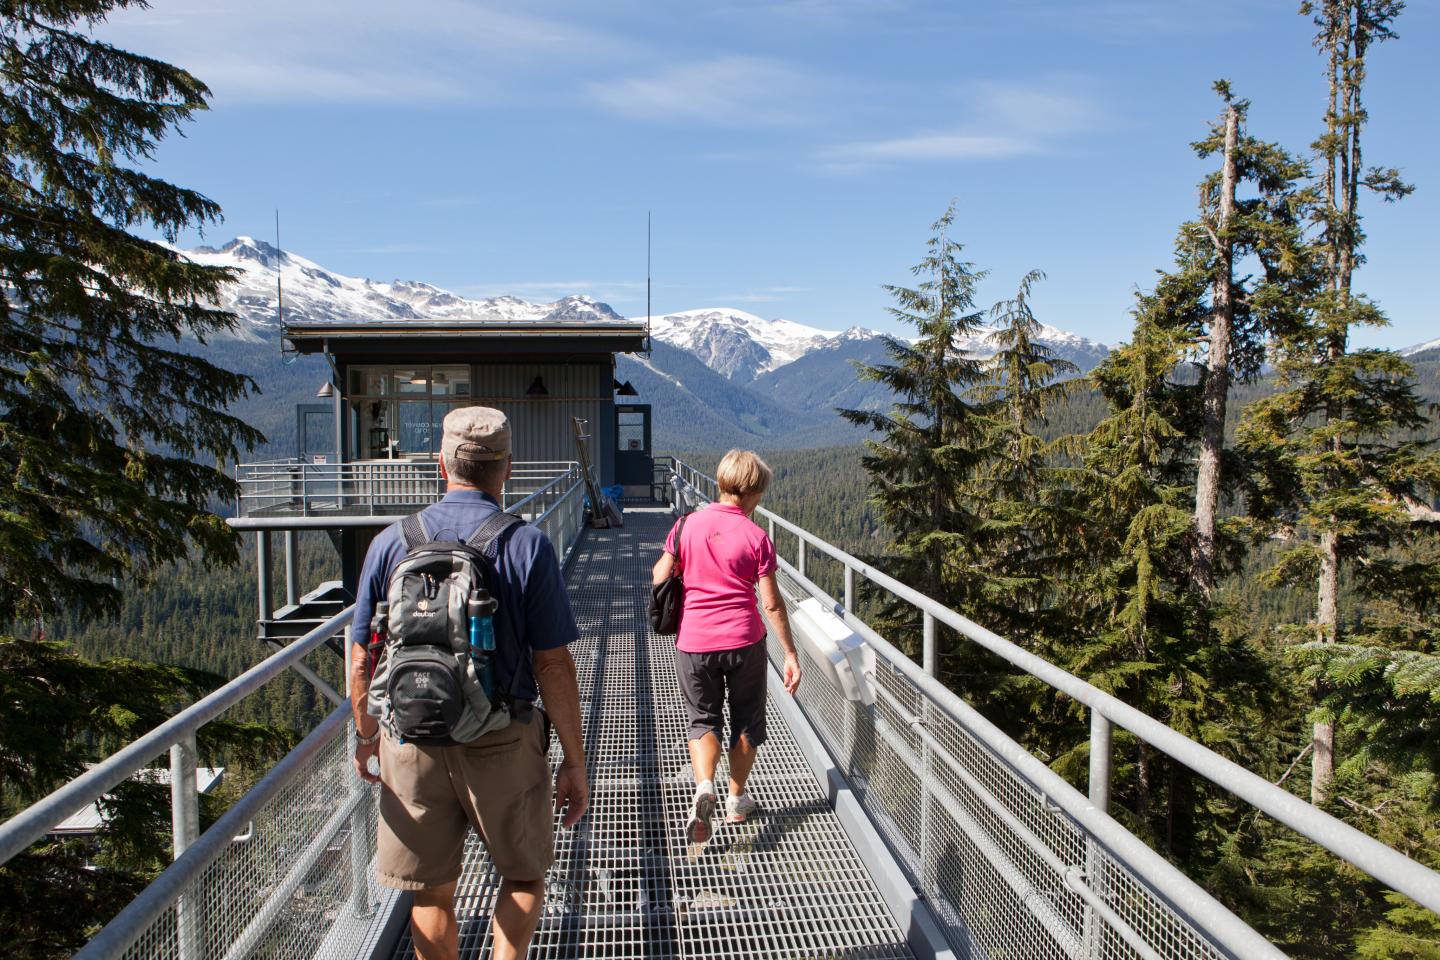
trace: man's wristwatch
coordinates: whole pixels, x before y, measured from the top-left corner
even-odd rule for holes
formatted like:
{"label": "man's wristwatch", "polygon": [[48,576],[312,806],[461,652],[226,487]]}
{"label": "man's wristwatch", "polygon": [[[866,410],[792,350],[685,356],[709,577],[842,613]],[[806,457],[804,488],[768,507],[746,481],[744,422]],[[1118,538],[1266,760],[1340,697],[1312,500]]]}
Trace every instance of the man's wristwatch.
{"label": "man's wristwatch", "polygon": [[363,736],[356,729],[356,739],[358,744],[366,746],[373,745],[380,739],[381,731],[378,725],[375,733],[369,736]]}

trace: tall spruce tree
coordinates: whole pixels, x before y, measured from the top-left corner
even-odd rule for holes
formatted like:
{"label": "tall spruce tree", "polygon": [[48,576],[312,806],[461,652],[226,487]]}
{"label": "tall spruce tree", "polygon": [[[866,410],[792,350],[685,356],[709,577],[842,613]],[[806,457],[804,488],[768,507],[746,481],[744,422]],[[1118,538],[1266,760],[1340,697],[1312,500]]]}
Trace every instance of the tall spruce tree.
{"label": "tall spruce tree", "polygon": [[[1399,534],[1397,499],[1413,495],[1414,476],[1406,476],[1402,464],[1414,456],[1391,439],[1395,431],[1418,429],[1426,420],[1410,381],[1410,366],[1396,355],[1376,350],[1349,351],[1351,327],[1384,325],[1384,316],[1375,304],[1353,290],[1353,274],[1363,261],[1359,201],[1362,188],[1393,201],[1411,192],[1394,168],[1362,168],[1361,137],[1367,117],[1362,100],[1369,47],[1395,36],[1391,25],[1404,6],[1395,0],[1328,0],[1301,6],[1317,26],[1316,45],[1326,57],[1328,89],[1324,133],[1314,145],[1319,176],[1319,197],[1312,210],[1319,233],[1315,249],[1315,291],[1293,322],[1276,331],[1274,347],[1280,392],[1247,410],[1244,443],[1267,464],[1253,503],[1284,522],[1272,527],[1296,538],[1273,573],[1280,582],[1314,577],[1317,597],[1312,633],[1321,644],[1341,642],[1340,585],[1344,566],[1392,543]],[[1332,717],[1322,710],[1313,724],[1311,796],[1316,803],[1326,799],[1335,764],[1335,729]]]}
{"label": "tall spruce tree", "polygon": [[[1200,218],[1182,226],[1176,244],[1177,270],[1161,282],[1162,298],[1172,313],[1171,320],[1191,330],[1200,371],[1202,416],[1195,491],[1192,576],[1207,601],[1215,589],[1220,549],[1216,520],[1226,482],[1223,475],[1229,455],[1225,445],[1228,396],[1233,383],[1252,380],[1260,370],[1266,333],[1281,323],[1294,308],[1296,291],[1308,280],[1303,229],[1309,194],[1299,186],[1307,167],[1276,145],[1260,141],[1244,132],[1248,102],[1234,98],[1227,82],[1214,84],[1225,105],[1219,118],[1206,138],[1192,145],[1201,158],[1219,156],[1221,168],[1200,183]],[[1260,272],[1257,278],[1242,273],[1252,260]]]}
{"label": "tall spruce tree", "polygon": [[[1067,460],[1049,469],[1045,494],[1056,574],[1052,578],[1060,617],[1050,632],[1046,657],[1181,732],[1235,759],[1246,759],[1265,693],[1268,669],[1237,631],[1216,630],[1214,613],[1190,574],[1195,461],[1201,430],[1200,385],[1178,375],[1191,346],[1189,331],[1172,323],[1171,306],[1162,294],[1141,295],[1131,342],[1117,349],[1089,378],[1109,405],[1109,414],[1090,432],[1063,438],[1056,446]],[[1114,793],[1132,827],[1181,860],[1205,859],[1198,849],[1213,836],[1214,819],[1227,805],[1216,789],[1136,740],[1121,735]],[[1043,745],[1061,771],[1078,777],[1088,750],[1082,724],[1057,724],[1054,742]],[[1054,709],[1074,711],[1074,705],[1056,704]]]}
{"label": "tall spruce tree", "polygon": [[140,170],[162,137],[205,107],[207,88],[184,70],[101,42],[87,30],[113,9],[145,6],[135,0],[0,0],[0,621],[45,617],[62,608],[113,610],[118,602],[117,578],[140,577],[197,546],[204,557],[232,559],[237,539],[207,507],[234,492],[219,464],[262,438],[224,408],[254,386],[248,378],[218,368],[184,349],[180,340],[232,329],[235,317],[213,305],[230,272],[193,263],[164,243],[143,238],[135,231],[152,231],[173,242],[181,229],[218,218],[218,206],[195,191],[173,186]]}
{"label": "tall spruce tree", "polygon": [[897,399],[889,411],[840,410],[846,420],[880,433],[880,439],[867,441],[862,463],[869,475],[873,501],[880,517],[892,533],[899,557],[889,565],[904,582],[940,601],[963,609],[970,584],[962,574],[976,521],[973,506],[964,495],[964,482],[973,475],[979,458],[976,441],[980,433],[980,420],[964,394],[985,376],[981,363],[958,350],[957,339],[973,334],[982,325],[984,314],[976,305],[976,285],[986,274],[960,258],[964,246],[950,238],[956,213],[953,204],[933,225],[927,254],[911,271],[920,281],[913,287],[885,286],[896,302],[890,314],[920,334],[913,344],[889,337],[886,344],[892,363],[857,366],[859,377],[886,385]]}
{"label": "tall spruce tree", "polygon": [[[207,89],[182,69],[102,43],[90,31],[112,9],[145,6],[132,0],[0,0],[0,626],[23,630],[58,615],[94,614],[117,610],[122,591],[191,553],[211,563],[234,558],[237,539],[209,506],[234,491],[219,465],[262,437],[224,409],[254,385],[193,355],[180,341],[233,328],[234,317],[214,305],[230,272],[194,264],[150,233],[173,243],[182,229],[217,219],[217,205],[195,191],[174,186],[140,170],[160,139],[206,106]],[[13,812],[216,681],[187,671],[121,660],[92,665],[45,641],[0,637],[0,805]],[[84,856],[70,843],[42,844],[0,867],[8,947],[25,957],[66,957],[160,865],[165,847],[159,791],[131,783],[116,790],[107,805],[109,823],[98,850]],[[283,747],[271,734],[218,723],[206,728],[206,748],[234,750],[258,738],[269,756]]]}
{"label": "tall spruce tree", "polygon": [[1014,640],[1027,643],[1045,625],[1044,609],[1052,596],[1051,579],[1054,572],[1045,548],[1053,516],[1041,495],[1051,460],[1050,448],[1039,432],[1046,424],[1048,411],[1082,381],[1068,379],[1079,370],[1037,339],[1042,328],[1031,307],[1033,286],[1045,277],[1039,270],[1024,276],[1014,298],[994,304],[989,314],[996,327],[987,342],[997,350],[987,361],[985,379],[969,391],[982,418],[983,433],[978,442],[984,456],[966,489],[978,516],[972,550],[979,557],[972,617]]}

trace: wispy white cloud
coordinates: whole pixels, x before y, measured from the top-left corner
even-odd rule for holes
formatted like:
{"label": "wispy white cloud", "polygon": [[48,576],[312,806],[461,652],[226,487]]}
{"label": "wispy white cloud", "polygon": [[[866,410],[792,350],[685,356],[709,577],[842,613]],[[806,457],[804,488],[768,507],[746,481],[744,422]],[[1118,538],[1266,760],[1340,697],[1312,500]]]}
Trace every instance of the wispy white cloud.
{"label": "wispy white cloud", "polygon": [[652,74],[587,84],[588,96],[605,108],[629,118],[660,121],[693,121],[725,125],[772,124],[794,120],[799,114],[799,102],[810,97],[815,84],[805,74],[778,60],[753,56],[727,55],[700,62],[672,66]]}
{"label": "wispy white cloud", "polygon": [[858,140],[827,146],[816,151],[815,159],[822,169],[832,172],[861,172],[883,164],[1001,159],[1047,152],[1062,138],[1094,124],[1100,113],[1093,98],[1085,92],[1089,85],[1084,78],[1064,77],[1043,85],[982,83],[963,91],[957,102],[958,121],[951,127],[916,131],[893,137]]}
{"label": "wispy white cloud", "polygon": [[153,0],[150,10],[117,11],[97,31],[102,38],[182,65],[208,84],[220,100],[425,103],[490,99],[551,59],[583,48],[591,60],[618,53],[626,43],[561,20],[516,11],[515,5],[442,0],[411,4],[382,0]]}

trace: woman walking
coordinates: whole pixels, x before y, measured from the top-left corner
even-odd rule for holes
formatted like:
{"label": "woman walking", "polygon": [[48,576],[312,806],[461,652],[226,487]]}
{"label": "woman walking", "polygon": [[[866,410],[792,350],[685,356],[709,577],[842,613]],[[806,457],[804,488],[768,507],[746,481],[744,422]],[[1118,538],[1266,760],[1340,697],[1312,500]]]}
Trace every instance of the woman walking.
{"label": "woman walking", "polygon": [[749,519],[768,487],[773,473],[753,451],[732,450],[722,458],[716,472],[720,500],[678,521],[653,572],[654,583],[663,582],[677,567],[684,577],[684,598],[677,640],[676,670],[689,713],[688,743],[696,785],[685,833],[692,844],[708,841],[717,798],[714,782],[721,746],[724,708],[728,700],[730,718],[728,823],[743,823],[758,807],[744,789],[759,747],[765,741],[766,654],[763,642],[766,631],[756,606],[756,586],[768,620],[785,652],[783,675],[784,688],[793,695],[802,678],[784,604],[775,581],[775,548],[768,535]]}

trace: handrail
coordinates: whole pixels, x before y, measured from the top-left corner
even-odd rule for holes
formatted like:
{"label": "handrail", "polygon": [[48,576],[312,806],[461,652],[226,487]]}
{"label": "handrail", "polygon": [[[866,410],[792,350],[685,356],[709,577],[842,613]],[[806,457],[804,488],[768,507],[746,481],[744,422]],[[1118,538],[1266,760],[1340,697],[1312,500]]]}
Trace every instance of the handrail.
{"label": "handrail", "polygon": [[[756,512],[800,539],[802,562],[792,569],[803,574],[803,545],[807,544],[841,563],[849,573],[857,573],[1027,673],[1084,704],[1101,717],[1119,725],[1197,773],[1431,910],[1440,913],[1440,875],[1187,737],[1111,695],[988,630],[767,509],[760,507]],[[923,670],[918,675],[926,678],[924,689],[942,705],[952,700],[968,711],[972,708]],[[698,477],[713,491],[715,481],[676,459],[676,472],[694,488]],[[846,608],[852,604],[835,604],[835,612],[851,627],[864,626],[866,634],[875,634]],[[895,651],[903,661],[902,668],[920,670],[911,659]],[[1049,770],[1022,749],[1021,753],[1044,769]]]}
{"label": "handrail", "polygon": [[193,735],[199,728],[231,707],[320,646],[348,623],[353,615],[352,605],[273,655],[169,719],[0,825],[0,864],[7,862],[42,837],[58,823],[104,795],[162,753]]}
{"label": "handrail", "polygon": [[[1237,956],[1281,958],[1285,955],[1191,879],[1102,810],[1060,776],[868,626],[847,611],[782,557],[776,559],[783,571],[808,593],[832,604],[834,612],[871,645],[875,651],[953,721],[987,746],[1106,848],[1117,855],[1173,907]],[[911,717],[912,724],[923,726],[923,718]],[[1080,881],[1072,877],[1066,881],[1073,887]]]}
{"label": "handrail", "polygon": [[[176,902],[195,877],[221,856],[245,826],[292,778],[297,771],[337,734],[346,728],[350,709],[347,705],[338,708],[248,791],[188,849],[172,863],[75,955],[75,960],[93,960],[121,956],[141,933]],[[364,794],[356,793],[341,803],[331,820],[347,818]]]}

